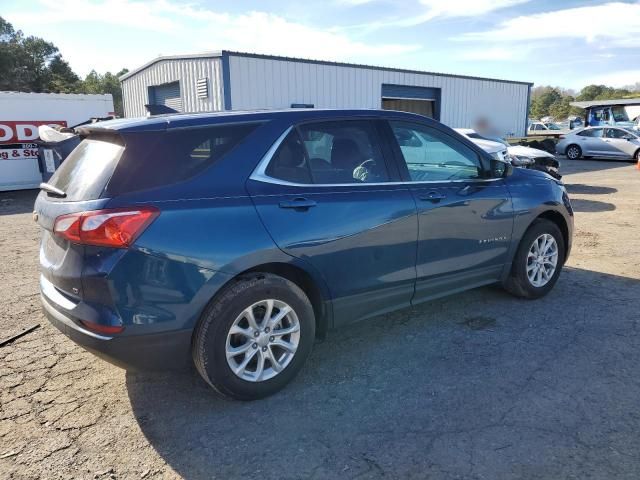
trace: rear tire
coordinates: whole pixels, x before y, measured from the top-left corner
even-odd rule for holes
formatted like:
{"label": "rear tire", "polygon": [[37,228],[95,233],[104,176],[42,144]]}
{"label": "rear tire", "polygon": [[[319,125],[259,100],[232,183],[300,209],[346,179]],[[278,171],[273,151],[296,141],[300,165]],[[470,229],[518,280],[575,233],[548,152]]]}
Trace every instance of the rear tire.
{"label": "rear tire", "polygon": [[573,144],[568,146],[565,152],[565,153],[567,157],[568,158],[572,160],[576,160],[582,157],[582,151],[580,147],[577,145]]}
{"label": "rear tire", "polygon": [[536,299],[544,296],[552,289],[557,281],[564,263],[565,253],[565,243],[561,232],[556,224],[546,219],[536,219],[526,232],[519,245],[513,261],[510,274],[503,284],[505,290],[517,297],[529,299]]}
{"label": "rear tire", "polygon": [[[293,282],[273,274],[255,273],[244,277],[224,290],[205,310],[195,331],[192,344],[192,354],[195,366],[202,377],[219,395],[240,400],[255,400],[271,395],[285,387],[297,374],[310,354],[315,336],[315,320],[313,308],[305,293]],[[285,330],[293,333],[284,334]]]}

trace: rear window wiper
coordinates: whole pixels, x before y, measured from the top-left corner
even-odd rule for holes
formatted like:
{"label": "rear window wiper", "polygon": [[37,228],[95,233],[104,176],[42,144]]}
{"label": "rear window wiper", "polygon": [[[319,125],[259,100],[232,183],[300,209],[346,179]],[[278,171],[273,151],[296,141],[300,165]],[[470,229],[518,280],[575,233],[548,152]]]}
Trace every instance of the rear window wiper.
{"label": "rear window wiper", "polygon": [[64,198],[68,195],[62,190],[47,183],[42,182],[44,183],[40,183],[39,188],[44,191],[46,191],[48,195]]}

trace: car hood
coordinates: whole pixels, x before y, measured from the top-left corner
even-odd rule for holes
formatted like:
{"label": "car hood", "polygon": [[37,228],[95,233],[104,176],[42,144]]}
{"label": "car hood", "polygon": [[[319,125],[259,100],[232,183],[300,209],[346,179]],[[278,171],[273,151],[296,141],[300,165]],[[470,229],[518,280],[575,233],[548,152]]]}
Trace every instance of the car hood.
{"label": "car hood", "polygon": [[520,145],[508,147],[508,153],[512,155],[518,156],[522,156],[530,158],[542,157],[546,157],[555,158],[554,155],[546,151]]}
{"label": "car hood", "polygon": [[472,138],[467,138],[471,141],[490,154],[504,151],[507,148],[501,143],[487,140]]}
{"label": "car hood", "polygon": [[527,178],[532,179],[536,178],[551,181],[559,185],[563,185],[561,181],[554,178],[546,172],[540,170],[532,169],[519,168],[515,168],[512,175],[519,177]]}

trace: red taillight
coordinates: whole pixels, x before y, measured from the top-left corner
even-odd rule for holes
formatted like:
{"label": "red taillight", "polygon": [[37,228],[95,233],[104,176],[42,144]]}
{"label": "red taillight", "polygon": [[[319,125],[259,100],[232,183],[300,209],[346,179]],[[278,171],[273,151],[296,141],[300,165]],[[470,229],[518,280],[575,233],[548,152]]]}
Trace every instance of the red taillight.
{"label": "red taillight", "polygon": [[119,248],[125,248],[131,245],[150,223],[159,215],[159,211],[153,207],[141,207],[139,208],[112,209],[89,211],[60,216],[55,220],[54,229],[55,234],[74,243]]}
{"label": "red taillight", "polygon": [[87,329],[97,333],[109,335],[121,333],[124,329],[124,326],[117,326],[103,325],[91,322],[85,320],[81,320],[82,325],[86,327]]}

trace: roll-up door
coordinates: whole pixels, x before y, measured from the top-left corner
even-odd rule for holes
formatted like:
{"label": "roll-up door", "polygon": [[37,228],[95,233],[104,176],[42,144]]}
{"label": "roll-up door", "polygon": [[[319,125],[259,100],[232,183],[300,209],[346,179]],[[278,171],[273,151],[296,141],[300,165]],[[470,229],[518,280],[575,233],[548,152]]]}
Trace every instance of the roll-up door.
{"label": "roll-up door", "polygon": [[156,86],[150,87],[150,103],[157,105],[163,105],[180,112],[182,111],[182,102],[180,88],[180,82],[174,82]]}
{"label": "roll-up door", "polygon": [[440,106],[441,90],[440,88],[400,85],[382,84],[382,108],[389,110],[397,110],[420,114],[438,120],[440,119]]}

